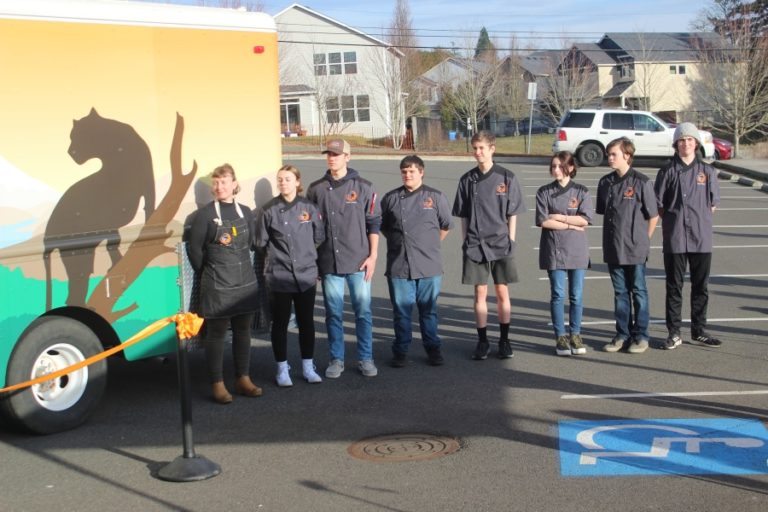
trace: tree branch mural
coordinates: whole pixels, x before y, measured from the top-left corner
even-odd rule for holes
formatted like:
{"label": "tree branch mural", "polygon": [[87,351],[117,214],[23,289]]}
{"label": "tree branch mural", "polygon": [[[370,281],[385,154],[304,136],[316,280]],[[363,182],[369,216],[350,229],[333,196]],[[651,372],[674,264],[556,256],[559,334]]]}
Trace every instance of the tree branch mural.
{"label": "tree branch mural", "polygon": [[106,274],[92,292],[86,304],[87,307],[94,310],[111,323],[140,307],[135,303],[118,311],[113,311],[116,303],[125,291],[153,259],[163,254],[173,252],[173,248],[166,246],[164,242],[173,234],[168,229],[168,225],[173,219],[197,172],[197,162],[193,160],[192,170],[185,175],[182,170],[181,159],[182,141],[184,129],[183,117],[177,113],[176,121],[170,156],[172,182],[165,196],[141,229],[138,237],[130,245],[125,254]]}

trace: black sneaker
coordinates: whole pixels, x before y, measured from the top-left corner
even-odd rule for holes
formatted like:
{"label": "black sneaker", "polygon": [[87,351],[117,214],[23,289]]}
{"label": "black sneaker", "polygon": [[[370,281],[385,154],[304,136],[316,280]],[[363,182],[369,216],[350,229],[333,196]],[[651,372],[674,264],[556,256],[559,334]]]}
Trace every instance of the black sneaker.
{"label": "black sneaker", "polygon": [[444,364],[444,359],[441,353],[440,347],[430,347],[426,349],[428,360],[428,364],[432,366],[439,366]]}
{"label": "black sneaker", "polygon": [[662,348],[668,350],[672,350],[679,346],[683,343],[682,339],[679,334],[670,334],[663,343]]}
{"label": "black sneaker", "polygon": [[700,334],[692,337],[692,340],[704,345],[712,347],[719,347],[723,344],[719,339],[713,337],[705,333]]}
{"label": "black sneaker", "polygon": [[512,346],[510,341],[500,341],[498,351],[498,357],[502,359],[511,358],[514,356]]}
{"label": "black sneaker", "polygon": [[393,358],[390,363],[390,366],[394,368],[402,368],[407,366],[407,357],[405,353],[394,353]]}
{"label": "black sneaker", "polygon": [[490,351],[490,346],[489,342],[485,341],[479,341],[476,346],[475,350],[472,356],[472,359],[477,360],[483,360],[487,359],[487,357]]}

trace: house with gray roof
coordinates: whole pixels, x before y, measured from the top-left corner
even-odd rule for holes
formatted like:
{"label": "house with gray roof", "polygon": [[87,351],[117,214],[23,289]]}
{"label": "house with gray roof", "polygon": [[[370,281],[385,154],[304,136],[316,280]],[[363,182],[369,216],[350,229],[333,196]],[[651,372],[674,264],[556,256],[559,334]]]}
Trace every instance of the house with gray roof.
{"label": "house with gray roof", "polygon": [[403,106],[397,99],[403,94],[394,89],[399,82],[401,52],[381,40],[303,5],[293,4],[274,16],[278,30],[281,116],[282,129],[285,135],[359,135],[366,138],[391,136],[393,132],[404,131],[404,119],[401,123],[392,113]]}

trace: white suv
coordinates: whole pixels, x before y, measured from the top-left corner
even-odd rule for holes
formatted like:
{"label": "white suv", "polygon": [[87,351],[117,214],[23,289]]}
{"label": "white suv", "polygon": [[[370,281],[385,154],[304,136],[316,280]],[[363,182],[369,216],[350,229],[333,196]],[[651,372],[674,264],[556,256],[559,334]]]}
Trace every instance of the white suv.
{"label": "white suv", "polygon": [[[605,148],[610,141],[620,137],[627,137],[633,141],[636,149],[635,157],[670,157],[674,155],[673,141],[674,129],[652,113],[646,111],[587,109],[569,110],[560,122],[552,148],[554,152],[566,150],[576,155],[581,165],[587,167],[600,166],[605,156]],[[713,158],[715,151],[710,131],[699,130],[703,146],[700,150],[700,157]]]}

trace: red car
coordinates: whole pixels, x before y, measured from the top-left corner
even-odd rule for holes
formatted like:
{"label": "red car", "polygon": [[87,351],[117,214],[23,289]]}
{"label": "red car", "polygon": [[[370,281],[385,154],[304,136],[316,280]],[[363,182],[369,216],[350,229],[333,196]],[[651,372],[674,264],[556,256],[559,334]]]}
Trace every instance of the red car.
{"label": "red car", "polygon": [[718,138],[713,138],[713,143],[715,147],[715,160],[727,160],[731,158],[733,146],[732,143],[726,140]]}

